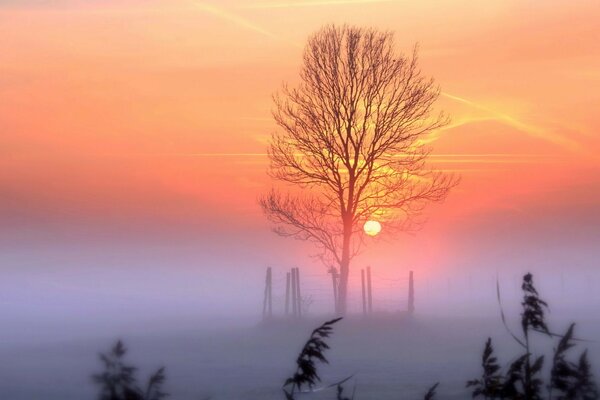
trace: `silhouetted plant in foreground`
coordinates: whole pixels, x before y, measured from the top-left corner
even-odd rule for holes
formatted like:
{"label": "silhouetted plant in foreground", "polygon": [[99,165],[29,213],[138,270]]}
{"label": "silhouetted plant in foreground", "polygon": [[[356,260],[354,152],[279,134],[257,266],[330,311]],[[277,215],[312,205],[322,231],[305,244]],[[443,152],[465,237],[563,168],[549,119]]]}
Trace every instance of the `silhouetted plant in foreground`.
{"label": "silhouetted plant in foreground", "polygon": [[436,394],[436,390],[439,385],[439,383],[435,383],[432,387],[431,386],[426,394],[425,393],[424,400],[432,400],[434,399]]}
{"label": "silhouetted plant in foreground", "polygon": [[[311,335],[299,354],[296,361],[297,368],[295,373],[284,382],[283,390],[287,400],[291,400],[295,399],[295,394],[301,391],[303,387],[307,387],[311,391],[317,383],[321,381],[317,368],[316,362],[329,363],[323,352],[331,347],[325,341],[330,335],[333,329],[333,325],[343,318],[337,318],[324,323],[312,331]],[[336,387],[337,392],[336,397],[337,400],[354,400],[354,390],[351,398],[344,397],[343,393],[344,389],[342,384],[353,376],[349,376],[341,381],[328,386],[328,387]],[[439,383],[436,383],[429,389],[424,398],[426,400],[433,400]]]}
{"label": "silhouetted plant in foreground", "polygon": [[354,392],[353,390],[352,397],[344,397],[343,393],[344,389],[341,383],[340,383],[338,384],[337,385],[337,393],[336,400],[353,400],[354,398]]}
{"label": "silhouetted plant in foreground", "polygon": [[587,358],[587,349],[581,354],[577,363],[569,361],[566,357],[567,351],[574,346],[573,341],[573,334],[575,324],[571,324],[566,333],[560,340],[554,354],[549,391],[549,397],[556,393],[556,399],[560,400],[573,399],[581,399],[586,400],[597,399],[599,396],[598,390],[591,373],[591,368]]}
{"label": "silhouetted plant in foreground", "polygon": [[467,382],[467,387],[474,387],[473,397],[482,396],[487,399],[492,398],[498,393],[499,393],[501,388],[502,378],[499,372],[501,368],[497,363],[497,359],[494,355],[494,350],[492,344],[491,338],[488,338],[485,345],[484,351],[482,355],[482,365],[483,373],[480,379],[471,380]]}
{"label": "silhouetted plant in foreground", "polygon": [[574,327],[574,324],[571,324],[564,336],[560,340],[553,357],[553,365],[551,372],[550,397],[552,397],[553,391],[561,392],[563,393],[567,392],[577,378],[577,366],[567,360],[566,357],[567,351],[574,346],[572,339]]}
{"label": "silhouetted plant in foreground", "polygon": [[[343,318],[337,318],[326,322],[312,331],[311,335],[296,359],[297,369],[293,376],[289,377],[285,382],[283,386],[284,393],[288,399],[293,399],[296,390],[302,390],[302,386],[307,386],[311,390],[315,384],[321,380],[318,374],[316,366],[317,361],[328,363],[328,361],[324,355],[324,351],[329,349],[329,345],[324,340],[329,337],[332,332],[332,326]],[[286,387],[290,388],[288,391]]]}
{"label": "silhouetted plant in foreground", "polygon": [[[522,338],[510,332],[501,308],[502,320],[512,337],[524,349],[524,354],[519,355],[508,367],[505,374],[500,373],[501,368],[494,354],[491,338],[487,340],[482,357],[483,375],[478,379],[467,381],[467,387],[473,387],[472,398],[481,397],[485,399],[539,400],[543,397],[542,389],[544,384],[541,374],[544,363],[543,355],[534,358],[531,352],[531,345],[532,333],[536,332],[548,337],[556,336],[560,338],[559,342],[554,351],[548,388],[548,399],[567,400],[591,400],[599,398],[598,390],[591,373],[590,365],[587,359],[587,351],[583,352],[577,364],[568,360],[567,353],[574,345],[573,333],[575,324],[571,324],[564,336],[551,333],[545,319],[545,311],[548,307],[547,303],[541,299],[533,283],[533,276],[529,273],[523,277],[522,289],[524,293],[521,316]],[[498,290],[498,299],[500,303],[500,296]]]}
{"label": "silhouetted plant in foreground", "polygon": [[123,362],[127,350],[123,344],[119,339],[108,353],[104,354],[100,354],[100,358],[105,368],[103,372],[98,374],[93,375],[93,379],[100,387],[99,400],[161,400],[169,396],[162,389],[165,379],[164,368],[158,369],[150,378],[144,391],[137,385],[136,371],[138,369]]}

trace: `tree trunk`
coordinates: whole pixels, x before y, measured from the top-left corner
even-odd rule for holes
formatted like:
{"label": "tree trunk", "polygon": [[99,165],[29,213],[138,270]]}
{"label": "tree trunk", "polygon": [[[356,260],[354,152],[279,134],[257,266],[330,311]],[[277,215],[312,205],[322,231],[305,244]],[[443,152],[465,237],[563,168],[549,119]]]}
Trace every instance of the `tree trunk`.
{"label": "tree trunk", "polygon": [[332,266],[331,269],[333,289],[333,295],[334,303],[333,301],[334,307],[334,313],[338,313],[338,307],[338,275],[337,270],[336,268]]}
{"label": "tree trunk", "polygon": [[338,297],[337,310],[338,314],[342,315],[346,315],[347,307],[347,291],[348,281],[349,263],[349,259],[344,262],[340,263],[340,273],[338,293]]}
{"label": "tree trunk", "polygon": [[345,220],[344,223],[344,231],[342,253],[340,264],[340,277],[338,293],[338,313],[341,315],[346,315],[347,309],[348,282],[350,258],[350,250],[352,231],[352,223]]}

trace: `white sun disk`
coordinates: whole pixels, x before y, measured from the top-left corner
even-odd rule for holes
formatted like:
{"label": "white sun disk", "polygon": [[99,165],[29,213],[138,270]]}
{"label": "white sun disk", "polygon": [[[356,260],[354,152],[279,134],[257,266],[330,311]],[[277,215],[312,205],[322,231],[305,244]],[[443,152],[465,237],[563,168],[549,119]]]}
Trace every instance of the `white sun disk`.
{"label": "white sun disk", "polygon": [[380,223],[378,221],[371,220],[367,221],[366,221],[363,227],[364,230],[367,235],[371,236],[375,236],[380,232],[382,228]]}

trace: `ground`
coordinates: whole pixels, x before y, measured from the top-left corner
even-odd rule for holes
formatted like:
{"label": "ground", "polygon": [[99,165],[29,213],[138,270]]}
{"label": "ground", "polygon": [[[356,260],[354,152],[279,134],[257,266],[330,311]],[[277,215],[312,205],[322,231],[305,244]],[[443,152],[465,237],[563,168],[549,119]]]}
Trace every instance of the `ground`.
{"label": "ground", "polygon": [[[331,364],[321,367],[324,385],[352,375],[345,388],[349,393],[356,387],[356,399],[420,399],[432,383],[440,382],[438,399],[462,399],[471,397],[464,386],[466,380],[479,375],[480,353],[486,337],[492,336],[497,344],[499,359],[509,362],[516,349],[496,315],[485,318],[455,318],[418,315],[411,320],[399,315],[386,315],[367,320],[359,316],[347,318],[339,323],[330,342],[332,348],[327,354]],[[327,317],[312,317],[300,322],[249,323],[233,328],[202,321],[183,323],[179,327],[172,321],[162,326],[155,325],[120,336],[129,348],[128,360],[140,367],[140,376],[146,377],[155,368],[165,364],[168,378],[167,389],[174,400],[223,399],[282,399],[281,384],[294,370],[294,358],[313,328]],[[96,399],[96,390],[89,376],[102,368],[96,354],[110,347],[117,336],[88,336],[78,338],[45,340],[0,342],[0,386],[3,400],[67,400]],[[600,324],[581,321],[580,334],[593,339],[600,337]],[[600,344],[592,342],[587,344],[597,372],[600,362]],[[336,398],[333,390],[325,390],[313,395],[301,395],[307,399]],[[552,349],[552,341],[541,338],[539,350]],[[557,322],[557,329],[566,326],[566,317]]]}

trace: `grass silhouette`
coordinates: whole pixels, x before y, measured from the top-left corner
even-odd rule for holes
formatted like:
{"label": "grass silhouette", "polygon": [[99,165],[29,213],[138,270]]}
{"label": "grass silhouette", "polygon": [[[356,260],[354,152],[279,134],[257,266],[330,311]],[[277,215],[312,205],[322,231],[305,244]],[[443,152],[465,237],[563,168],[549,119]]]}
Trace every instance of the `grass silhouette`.
{"label": "grass silhouette", "polygon": [[164,367],[159,368],[149,379],[144,390],[138,385],[136,375],[137,368],[133,366],[126,364],[124,360],[127,350],[122,342],[118,340],[108,353],[98,355],[104,366],[104,371],[100,373],[93,375],[94,382],[99,385],[100,390],[98,400],[161,400],[169,396],[167,393],[163,392],[162,388],[166,379]]}
{"label": "grass silhouette", "polygon": [[[591,372],[586,350],[580,356],[578,362],[569,361],[569,352],[575,345],[574,331],[575,323],[571,324],[564,335],[551,333],[545,318],[545,312],[548,308],[548,304],[540,298],[534,285],[532,273],[523,276],[522,288],[523,294],[521,320],[522,333],[520,337],[509,330],[500,301],[499,289],[498,295],[503,323],[510,334],[523,350],[508,366],[505,373],[501,373],[501,368],[495,355],[491,337],[486,340],[482,356],[482,374],[480,378],[468,381],[466,385],[473,388],[472,397],[488,399],[532,400],[540,400],[545,398],[549,400],[592,400],[600,398],[598,389]],[[559,338],[553,353],[549,379],[547,383],[542,378],[545,355],[534,356],[531,352],[531,344],[535,333],[547,338]]]}
{"label": "grass silhouette", "polygon": [[[328,361],[324,354],[325,350],[330,348],[325,340],[331,335],[333,329],[333,325],[343,318],[337,318],[324,323],[312,331],[312,333],[300,352],[296,360],[297,371],[284,382],[283,388],[285,395],[288,400],[292,400],[296,391],[301,391],[303,387],[307,387],[310,391],[321,379],[317,370],[317,362],[328,363]],[[343,389],[340,383],[338,386],[338,399],[342,396]]]}
{"label": "grass silhouette", "polygon": [[[472,398],[508,400],[595,400],[600,398],[586,349],[575,359],[570,355],[580,340],[574,336],[575,324],[571,324],[563,335],[551,332],[546,320],[548,305],[540,296],[535,287],[532,274],[524,275],[521,287],[523,292],[520,317],[521,332],[517,335],[510,330],[501,303],[499,285],[497,291],[502,321],[509,334],[522,349],[504,368],[496,355],[491,337],[486,340],[481,357],[481,376],[466,382],[466,387],[472,389]],[[137,368],[125,363],[126,347],[118,340],[108,353],[99,355],[104,367],[104,372],[93,375],[94,382],[99,386],[99,400],[163,400],[169,395],[162,390],[165,379],[164,367],[159,369],[149,378],[144,390],[138,385],[136,375]],[[314,391],[321,379],[318,369],[319,363],[328,363],[325,353],[330,347],[327,341],[333,332],[333,326],[343,318],[337,318],[325,322],[313,330],[295,360],[296,371],[284,383],[282,389],[287,400],[295,400],[299,393],[305,394],[330,388],[336,388],[335,399],[340,400],[355,400],[355,387],[350,398],[345,395],[343,386],[352,376]],[[533,341],[540,338],[557,341],[550,358],[549,379],[543,378],[545,355],[536,355],[531,352]],[[439,383],[435,383],[424,395],[424,400],[434,400]]]}

